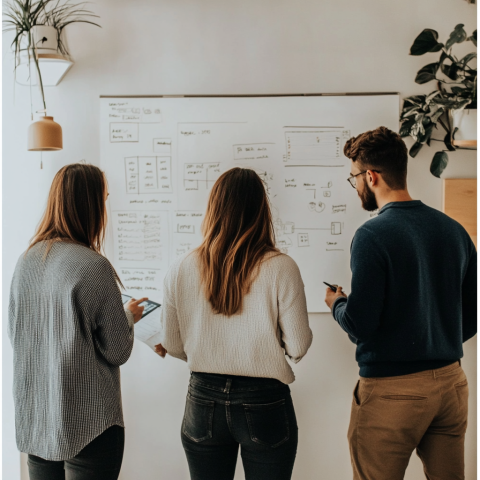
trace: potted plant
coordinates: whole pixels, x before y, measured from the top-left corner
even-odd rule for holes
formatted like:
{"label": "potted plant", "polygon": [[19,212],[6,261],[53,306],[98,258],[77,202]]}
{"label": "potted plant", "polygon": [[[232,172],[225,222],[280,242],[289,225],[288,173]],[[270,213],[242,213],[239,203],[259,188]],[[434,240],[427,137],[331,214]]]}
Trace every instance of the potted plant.
{"label": "potted plant", "polygon": [[[47,110],[41,71],[39,64],[39,55],[47,53],[59,54],[68,57],[68,52],[62,38],[62,34],[66,26],[72,23],[87,23],[100,26],[89,19],[93,17],[98,17],[84,7],[85,3],[72,4],[67,0],[9,0],[4,11],[3,32],[14,30],[15,34],[12,44],[15,57],[14,74],[22,63],[28,65],[30,86],[32,81],[30,70],[31,64],[34,63],[44,109],[36,113],[44,113],[45,117],[40,121],[31,125],[29,129],[29,150],[57,150],[62,148],[62,136],[60,126],[53,121],[53,117],[47,117]],[[48,138],[53,139],[52,141],[42,142]]]}
{"label": "potted plant", "polygon": [[[435,153],[431,163],[430,170],[433,175],[439,178],[449,162],[447,151],[454,151],[458,148],[462,148],[462,142],[455,141],[455,135],[458,130],[458,120],[463,121],[462,113],[466,109],[475,109],[470,118],[476,120],[477,97],[476,93],[477,83],[477,68],[471,64],[476,58],[476,52],[469,53],[460,59],[452,53],[453,45],[467,41],[471,41],[476,47],[477,43],[477,30],[471,36],[467,35],[463,24],[458,24],[445,43],[438,42],[438,33],[431,29],[425,29],[416,37],[410,50],[410,54],[416,56],[428,53],[440,53],[438,60],[425,66],[418,71],[414,82],[424,84],[432,81],[436,82],[437,89],[426,95],[416,95],[405,98],[400,118],[401,125],[400,135],[404,137],[410,136],[416,141],[409,151],[410,157],[415,157],[425,144],[430,145],[432,141],[440,141],[444,143],[446,148]],[[444,131],[441,139],[433,138],[433,134],[440,124]]]}

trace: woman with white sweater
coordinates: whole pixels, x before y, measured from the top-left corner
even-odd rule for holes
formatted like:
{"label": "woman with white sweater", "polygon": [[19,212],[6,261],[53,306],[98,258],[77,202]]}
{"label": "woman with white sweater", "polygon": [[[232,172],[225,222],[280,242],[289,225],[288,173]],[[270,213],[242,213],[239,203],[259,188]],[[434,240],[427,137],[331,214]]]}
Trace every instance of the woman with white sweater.
{"label": "woman with white sweater", "polygon": [[181,433],[192,480],[233,480],[239,447],[247,480],[286,480],[291,478],[298,442],[298,427],[288,385],[294,381],[294,374],[286,356],[296,363],[305,355],[312,342],[312,333],[309,327],[303,282],[297,264],[288,256],[280,253],[274,244],[274,232],[268,199],[262,181],[253,170],[234,168],[223,174],[213,186],[202,228],[204,239],[200,247],[175,262],[165,278],[163,306],[161,316],[163,340],[156,350],[161,356],[166,353],[186,361],[192,371]]}

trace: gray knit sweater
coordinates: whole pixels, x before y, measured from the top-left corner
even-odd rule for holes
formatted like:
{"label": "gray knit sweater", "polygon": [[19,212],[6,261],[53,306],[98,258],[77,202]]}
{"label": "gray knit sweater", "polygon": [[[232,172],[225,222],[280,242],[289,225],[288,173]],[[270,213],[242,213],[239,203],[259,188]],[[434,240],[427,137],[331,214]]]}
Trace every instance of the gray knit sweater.
{"label": "gray knit sweater", "polygon": [[45,244],[40,242],[18,260],[11,287],[8,332],[14,351],[14,396],[17,445],[20,451],[50,460],[65,460],[75,456],[80,450],[111,425],[123,425],[119,367],[129,358],[133,345],[133,314],[125,312],[112,266],[106,258],[81,245],[64,242],[55,243],[45,259]]}

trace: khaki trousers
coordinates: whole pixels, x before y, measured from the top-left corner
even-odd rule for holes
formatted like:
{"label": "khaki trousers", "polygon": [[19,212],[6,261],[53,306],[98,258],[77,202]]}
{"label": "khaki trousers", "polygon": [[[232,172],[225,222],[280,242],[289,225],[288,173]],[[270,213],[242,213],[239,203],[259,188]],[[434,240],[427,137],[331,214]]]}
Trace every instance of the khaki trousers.
{"label": "khaki trousers", "polygon": [[464,480],[464,442],[467,423],[468,405],[468,385],[466,376],[459,361],[445,367],[403,376],[376,378],[360,378],[354,390],[350,423],[348,435],[354,480],[402,480],[412,453],[415,449],[424,466],[425,475],[428,480]]}

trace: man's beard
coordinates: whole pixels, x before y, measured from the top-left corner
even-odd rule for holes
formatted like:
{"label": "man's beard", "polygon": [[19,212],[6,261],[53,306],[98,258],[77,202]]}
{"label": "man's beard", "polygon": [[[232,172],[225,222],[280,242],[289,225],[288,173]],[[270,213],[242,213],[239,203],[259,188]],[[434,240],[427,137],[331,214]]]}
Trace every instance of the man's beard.
{"label": "man's beard", "polygon": [[367,182],[365,180],[364,185],[363,193],[359,194],[362,204],[362,208],[367,211],[374,211],[378,209],[378,205],[376,199],[376,198],[373,192],[370,188]]}

